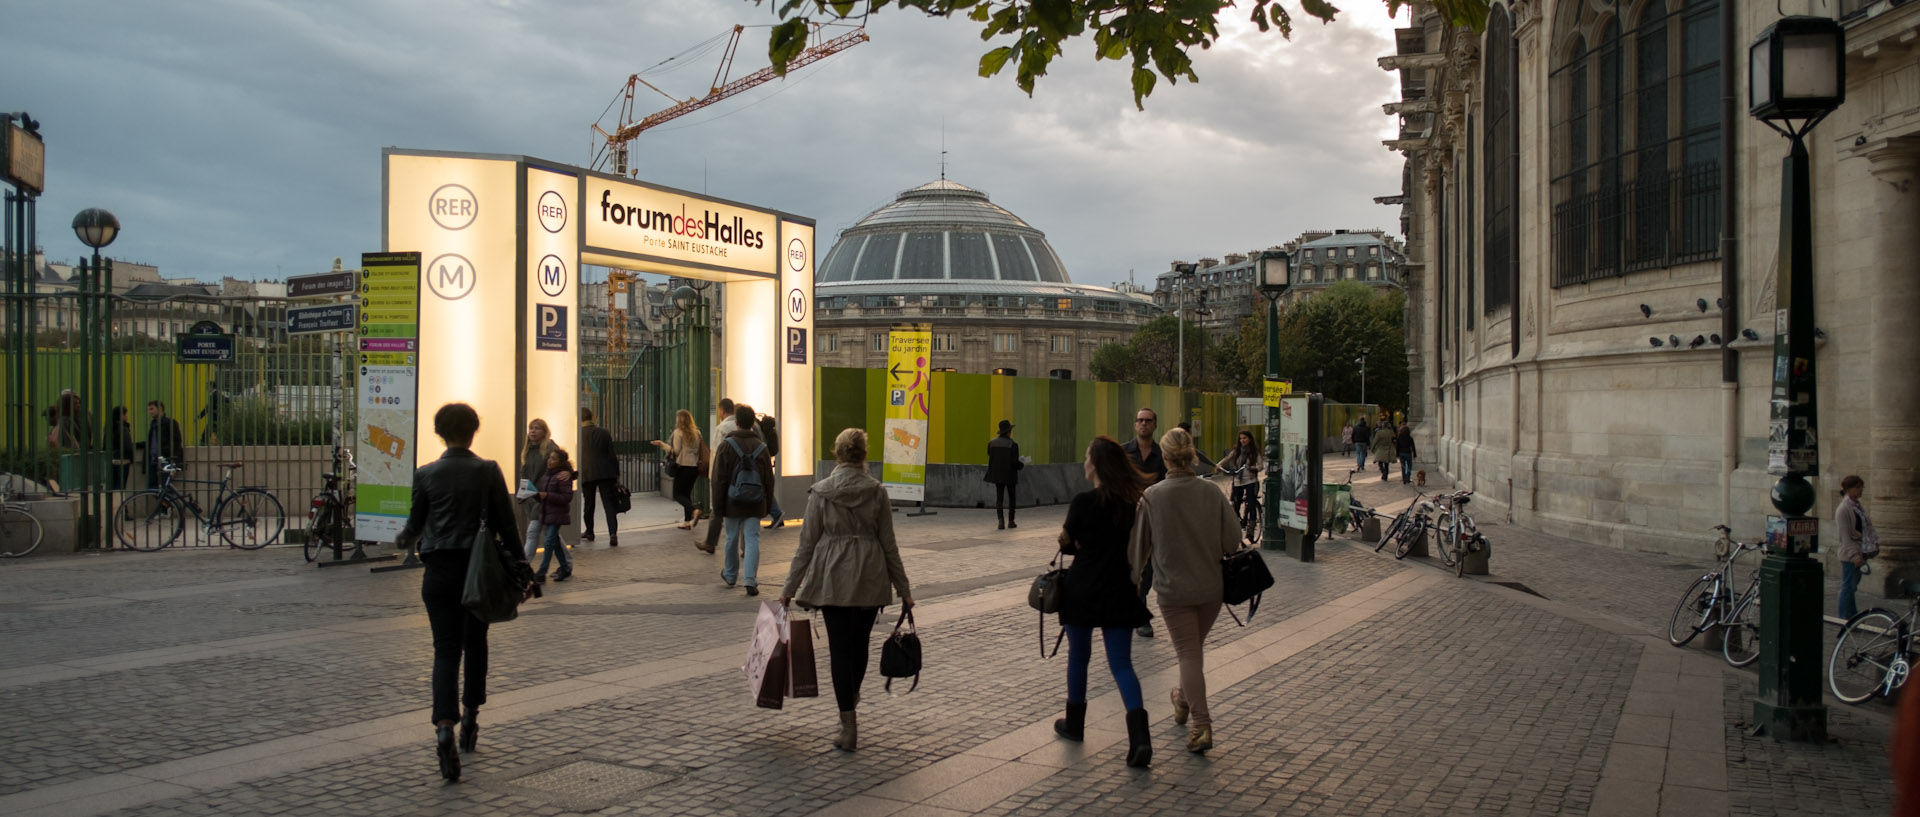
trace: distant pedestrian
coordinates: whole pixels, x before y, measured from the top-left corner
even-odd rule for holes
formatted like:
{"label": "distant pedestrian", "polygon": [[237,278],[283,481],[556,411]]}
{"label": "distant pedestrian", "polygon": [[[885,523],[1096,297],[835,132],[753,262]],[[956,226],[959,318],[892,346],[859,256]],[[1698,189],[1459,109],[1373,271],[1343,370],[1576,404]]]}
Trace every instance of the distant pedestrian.
{"label": "distant pedestrian", "polygon": [[1365,470],[1373,430],[1369,427],[1366,416],[1361,416],[1349,430],[1353,449],[1357,457],[1356,470]]}
{"label": "distant pedestrian", "polygon": [[595,541],[594,518],[597,498],[604,511],[609,547],[617,547],[617,516],[614,500],[619,474],[613,439],[609,431],[597,424],[591,408],[581,407],[579,411],[581,422],[580,436],[579,487],[583,501],[581,541]]}
{"label": "distant pedestrian", "polygon": [[[418,552],[424,567],[421,594],[429,620],[433,646],[431,721],[436,729],[437,752],[442,776],[452,781],[460,777],[460,759],[455,747],[454,724],[459,723],[459,751],[473,751],[477,744],[477,710],[486,703],[487,639],[488,623],[470,614],[461,603],[474,541],[483,523],[498,539],[498,552],[511,582],[521,590],[523,600],[533,594],[532,571],[514,544],[514,518],[504,476],[496,463],[474,456],[470,445],[480,423],[477,413],[467,404],[455,403],[441,407],[434,416],[434,430],[447,446],[441,458],[413,472],[410,514],[396,541]],[[462,695],[459,678],[464,657],[465,687]]]}
{"label": "distant pedestrian", "polygon": [[1100,628],[1109,668],[1124,705],[1129,742],[1126,763],[1139,768],[1150,764],[1152,749],[1142,691],[1131,660],[1131,631],[1149,621],[1149,615],[1134,583],[1129,547],[1138,504],[1147,482],[1116,441],[1100,435],[1089,444],[1084,465],[1085,476],[1094,488],[1073,498],[1058,540],[1063,553],[1073,557],[1063,584],[1059,618],[1069,643],[1066,716],[1054,722],[1054,732],[1072,741],[1083,740],[1093,628]]}
{"label": "distant pedestrian", "polygon": [[[767,494],[773,485],[770,458],[764,442],[754,429],[756,418],[750,406],[738,405],[735,414],[735,429],[728,434],[715,458],[710,491],[714,498],[716,514],[722,521],[722,537],[726,550],[721,577],[728,589],[743,582],[748,596],[758,596],[757,573],[759,562],[760,520],[768,514]],[[744,471],[757,472],[762,495],[759,500],[745,503],[730,496]]]}
{"label": "distant pedestrian", "polygon": [[544,551],[536,576],[537,581],[545,582],[549,564],[557,554],[560,565],[554,581],[566,581],[573,573],[573,560],[561,538],[561,529],[570,523],[575,474],[567,452],[556,445],[548,453],[543,475],[536,483],[537,491],[533,498],[537,509],[537,517],[544,535]]}
{"label": "distant pedestrian", "polygon": [[1383,482],[1389,478],[1390,469],[1397,456],[1397,435],[1395,429],[1384,420],[1370,431],[1369,444],[1369,451],[1374,458]]}
{"label": "distant pedestrian", "polygon": [[1835,512],[1835,529],[1839,539],[1837,554],[1841,567],[1841,583],[1838,595],[1838,616],[1844,620],[1851,620],[1857,613],[1856,590],[1869,560],[1879,551],[1879,539],[1872,520],[1859,501],[1864,489],[1864,480],[1856,475],[1848,475],[1841,480],[1841,497]]}
{"label": "distant pedestrian", "polygon": [[1395,437],[1395,452],[1401,465],[1402,479],[1403,484],[1412,482],[1413,463],[1417,455],[1417,451],[1412,431],[1410,425],[1401,425],[1398,430]]}
{"label": "distant pedestrian", "polygon": [[1130,547],[1130,560],[1138,581],[1145,581],[1146,567],[1153,566],[1152,583],[1179,665],[1179,683],[1171,693],[1176,724],[1191,723],[1187,750],[1201,754],[1212,747],[1211,715],[1207,704],[1203,644],[1224,602],[1221,560],[1239,549],[1242,531],[1226,499],[1212,483],[1198,478],[1192,470],[1194,454],[1191,436],[1176,428],[1160,440],[1169,469],[1167,480],[1147,489],[1139,506]]}
{"label": "distant pedestrian", "polygon": [[524,552],[529,562],[538,554],[543,527],[540,519],[539,502],[532,494],[538,492],[538,483],[545,474],[549,455],[559,447],[552,440],[550,427],[544,419],[536,418],[529,421],[518,468],[515,495],[521,497],[520,508],[526,520],[524,535]]}
{"label": "distant pedestrian", "polygon": [[1221,461],[1220,468],[1225,471],[1233,472],[1230,500],[1236,515],[1245,518],[1244,505],[1259,502],[1259,482],[1266,465],[1264,455],[1250,431],[1242,430],[1237,433],[1237,444]]}
{"label": "distant pedestrian", "polygon": [[209,380],[207,388],[207,400],[203,408],[196,417],[205,420],[200,438],[200,445],[220,445],[220,419],[222,411],[229,399],[219,390],[216,380]]}
{"label": "distant pedestrian", "polygon": [[[1149,407],[1143,407],[1136,412],[1134,423],[1134,437],[1123,444],[1123,450],[1136,467],[1146,476],[1149,485],[1156,484],[1167,476],[1168,469],[1161,450],[1154,440],[1157,433],[1157,412]],[[1148,592],[1153,584],[1152,565],[1144,565],[1146,573],[1143,581],[1137,582],[1140,598],[1144,604]],[[1137,628],[1136,635],[1145,638],[1154,638],[1154,630],[1150,621]]]}
{"label": "distant pedestrian", "polygon": [[177,421],[166,415],[164,404],[158,400],[150,400],[147,404],[147,412],[150,418],[145,444],[147,483],[149,489],[158,488],[164,479],[162,458],[176,465],[183,464],[184,443],[181,429]]}
{"label": "distant pedestrian", "polygon": [[127,410],[124,406],[114,406],[111,412],[111,419],[108,431],[108,452],[111,462],[111,489],[117,491],[126,489],[134,457],[134,443]]}
{"label": "distant pedestrian", "polygon": [[998,529],[1017,528],[1016,522],[1018,473],[1025,466],[1021,459],[1018,443],[1010,438],[1014,425],[1008,419],[999,420],[997,436],[987,443],[987,466],[984,481],[995,485],[995,505],[998,522]]}
{"label": "distant pedestrian", "polygon": [[779,469],[780,438],[778,433],[776,419],[771,415],[762,415],[758,417],[756,427],[768,449],[770,465],[775,481],[766,486],[770,509],[766,527],[770,529],[783,527],[784,514],[778,499],[776,487]]}
{"label": "distant pedestrian", "polygon": [[869,661],[873,626],[879,612],[898,594],[904,612],[913,608],[912,593],[895,538],[889,494],[867,471],[868,438],[865,431],[851,428],[841,431],[834,443],[835,466],[828,476],[811,485],[798,547],[781,596],[783,606],[796,600],[804,608],[819,608],[826,628],[830,658],[830,675],[842,725],[834,747],[849,752],[857,750],[857,704]]}
{"label": "distant pedestrian", "polygon": [[[717,403],[718,419],[709,441],[712,446],[709,467],[717,467],[718,456],[728,436],[738,428],[735,418],[736,405],[730,398],[723,398]],[[723,517],[719,514],[720,502],[719,492],[724,488],[721,479],[716,478],[718,471],[708,473],[710,516],[713,520],[705,534],[704,545],[696,544],[697,548],[713,554],[724,528]]]}
{"label": "distant pedestrian", "polygon": [[700,432],[694,425],[691,412],[685,409],[676,410],[674,429],[667,441],[651,440],[652,444],[668,452],[673,470],[673,499],[683,507],[683,522],[675,527],[688,531],[696,524],[704,510],[694,505],[692,494],[696,481],[702,476],[699,465],[702,458],[704,445]]}
{"label": "distant pedestrian", "polygon": [[71,451],[87,450],[92,447],[95,433],[94,420],[80,396],[72,390],[63,390],[56,403],[54,435],[56,448]]}

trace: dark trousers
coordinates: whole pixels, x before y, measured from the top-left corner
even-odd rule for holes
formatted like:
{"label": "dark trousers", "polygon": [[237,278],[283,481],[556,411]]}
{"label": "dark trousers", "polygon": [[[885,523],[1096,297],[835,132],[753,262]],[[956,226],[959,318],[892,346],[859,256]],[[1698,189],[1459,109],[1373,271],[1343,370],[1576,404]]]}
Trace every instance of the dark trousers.
{"label": "dark trousers", "polygon": [[694,466],[673,465],[673,500],[683,507],[683,521],[692,521],[695,506],[691,497],[700,469]]}
{"label": "dark trousers", "polygon": [[[470,710],[478,709],[486,701],[487,639],[488,623],[472,616],[461,603],[469,558],[468,551],[432,551],[423,555],[424,570],[421,594],[426,607],[433,641],[432,694],[432,722],[458,721],[460,704]],[[463,657],[466,679],[464,696],[460,695],[459,674]]]}
{"label": "dark trousers", "polygon": [[583,497],[583,531],[587,534],[593,534],[596,494],[604,511],[606,523],[606,531],[611,535],[617,531],[616,513],[614,509],[614,497],[617,481],[614,477],[581,483],[581,490]]}
{"label": "dark trousers", "polygon": [[1231,504],[1240,518],[1245,519],[1246,513],[1242,505],[1252,503],[1258,503],[1258,483],[1250,483],[1246,485],[1236,485],[1231,488]]}
{"label": "dark trousers", "polygon": [[860,690],[869,662],[872,630],[880,608],[874,607],[847,607],[821,606],[820,610],[825,624],[830,655],[830,673],[836,701],[840,712],[855,712],[859,698]]}
{"label": "dark trousers", "polygon": [[1017,506],[1017,483],[996,483],[995,498],[996,515],[1000,516],[1003,512],[1008,520],[1012,519]]}

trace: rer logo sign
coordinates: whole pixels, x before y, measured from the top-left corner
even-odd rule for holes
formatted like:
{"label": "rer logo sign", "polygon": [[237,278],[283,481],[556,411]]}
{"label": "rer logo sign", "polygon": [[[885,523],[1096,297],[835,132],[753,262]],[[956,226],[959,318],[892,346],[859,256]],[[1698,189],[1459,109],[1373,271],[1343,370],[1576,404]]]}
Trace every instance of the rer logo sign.
{"label": "rer logo sign", "polygon": [[805,243],[799,238],[795,238],[789,241],[787,249],[787,261],[792,271],[797,272],[803,271],[806,261]]}
{"label": "rer logo sign", "polygon": [[435,223],[444,229],[455,231],[464,229],[472,224],[477,217],[478,206],[477,198],[470,189],[458,184],[446,184],[436,189],[429,197],[429,212]]}
{"label": "rer logo sign", "polygon": [[439,256],[432,260],[423,271],[430,289],[437,296],[445,300],[459,300],[471,293],[477,281],[477,272],[470,261],[458,254],[448,253]]}
{"label": "rer logo sign", "polygon": [[567,205],[564,197],[556,191],[548,190],[541,195],[537,203],[537,212],[539,221],[543,229],[551,233],[559,233],[567,224]]}
{"label": "rer logo sign", "polygon": [[536,316],[536,349],[551,351],[566,351],[568,347],[567,307],[559,305],[538,304]]}
{"label": "rer logo sign", "polygon": [[549,297],[559,297],[565,292],[568,278],[567,270],[564,262],[556,255],[548,254],[541,258],[535,273],[540,290]]}

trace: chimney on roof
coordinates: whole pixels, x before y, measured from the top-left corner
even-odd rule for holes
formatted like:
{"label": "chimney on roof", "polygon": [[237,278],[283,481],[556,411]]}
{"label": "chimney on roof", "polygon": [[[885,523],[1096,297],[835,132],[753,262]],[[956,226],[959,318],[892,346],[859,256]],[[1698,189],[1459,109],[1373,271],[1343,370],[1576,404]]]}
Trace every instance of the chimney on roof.
{"label": "chimney on roof", "polygon": [[1230,253],[1225,256],[1225,263],[1229,265],[1236,265],[1246,261],[1247,255],[1236,253]]}
{"label": "chimney on roof", "polygon": [[1337,235],[1342,235],[1346,234],[1350,231],[1346,229],[1337,229],[1333,232]]}
{"label": "chimney on roof", "polygon": [[1207,257],[1209,258],[1202,258],[1196,263],[1198,268],[1205,269],[1213,267],[1218,265],[1218,259]]}

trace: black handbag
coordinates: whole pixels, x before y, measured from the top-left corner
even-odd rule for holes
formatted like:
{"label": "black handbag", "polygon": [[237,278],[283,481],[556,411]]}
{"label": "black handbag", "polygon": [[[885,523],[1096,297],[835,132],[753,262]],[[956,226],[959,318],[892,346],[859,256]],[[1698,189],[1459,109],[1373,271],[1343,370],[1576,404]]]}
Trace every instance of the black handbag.
{"label": "black handbag", "polygon": [[1222,559],[1223,581],[1223,602],[1228,608],[1229,613],[1240,626],[1246,626],[1230,607],[1245,602],[1250,602],[1248,622],[1257,610],[1263,591],[1273,586],[1275,581],[1258,548],[1242,549]]}
{"label": "black handbag", "polygon": [[475,617],[487,623],[501,623],[515,619],[522,594],[512,580],[502,560],[497,537],[483,522],[470,547],[469,563],[461,604]]}
{"label": "black handbag", "polygon": [[616,514],[623,514],[631,511],[631,491],[623,484],[617,482],[612,491],[611,505]]}
{"label": "black handbag", "polygon": [[[1049,658],[1044,641],[1044,622],[1046,614],[1058,614],[1063,603],[1064,585],[1067,567],[1059,565],[1064,551],[1057,551],[1055,556],[1049,563],[1049,570],[1036,577],[1030,587],[1028,605],[1039,612],[1039,648],[1042,658]],[[1064,632],[1064,628],[1056,639],[1054,650],[1055,655]]]}
{"label": "black handbag", "polygon": [[903,609],[894,629],[883,644],[880,662],[880,673],[888,679],[884,688],[890,695],[892,679],[912,677],[914,681],[906,693],[916,690],[922,663],[922,647],[913,623],[913,617],[910,610]]}

